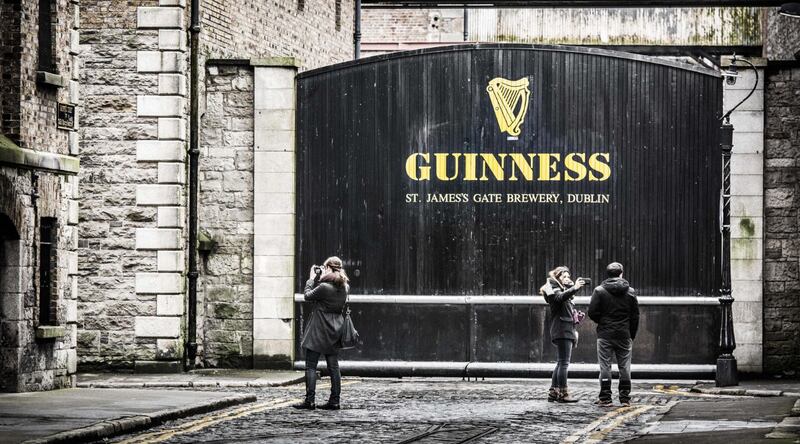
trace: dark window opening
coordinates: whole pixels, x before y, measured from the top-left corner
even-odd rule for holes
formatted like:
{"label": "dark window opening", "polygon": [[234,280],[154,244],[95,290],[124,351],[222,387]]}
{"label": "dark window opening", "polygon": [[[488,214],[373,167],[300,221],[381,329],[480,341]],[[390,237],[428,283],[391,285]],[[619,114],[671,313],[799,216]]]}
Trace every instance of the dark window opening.
{"label": "dark window opening", "polygon": [[57,226],[55,218],[41,218],[40,222],[39,259],[39,325],[57,325],[57,268],[58,264],[57,257]]}
{"label": "dark window opening", "polygon": [[335,29],[337,32],[341,30],[341,25],[342,5],[341,0],[335,0]]}
{"label": "dark window opening", "polygon": [[53,20],[56,15],[54,12],[55,4],[54,0],[39,0],[38,43],[38,54],[39,58],[38,65],[38,70],[54,73],[56,68],[54,57],[54,40],[53,36],[54,26]]}
{"label": "dark window opening", "polygon": [[297,10],[300,11],[304,11],[305,5],[305,0],[298,0],[297,3]]}

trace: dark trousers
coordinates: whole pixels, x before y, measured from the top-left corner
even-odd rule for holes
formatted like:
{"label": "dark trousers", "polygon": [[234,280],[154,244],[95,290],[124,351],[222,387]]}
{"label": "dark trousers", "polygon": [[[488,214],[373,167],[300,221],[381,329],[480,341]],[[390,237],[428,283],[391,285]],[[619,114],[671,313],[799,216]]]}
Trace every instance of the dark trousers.
{"label": "dark trousers", "polygon": [[611,371],[612,359],[616,358],[619,371],[619,398],[621,402],[626,402],[630,401],[631,384],[631,375],[630,371],[633,341],[630,339],[613,339],[611,340],[599,338],[597,340],[597,352],[600,370],[600,380],[601,388],[599,396],[599,400],[610,401],[612,397],[611,383],[612,375]]}
{"label": "dark trousers", "polygon": [[567,387],[567,383],[568,369],[571,358],[571,355],[574,343],[571,339],[556,339],[554,342],[556,347],[557,355],[557,363],[552,375],[551,387],[562,388]]}
{"label": "dark trousers", "polygon": [[[320,353],[309,349],[305,349],[306,361],[305,381],[306,385],[306,403],[315,403],[316,375],[316,371],[319,359],[321,355]],[[338,355],[334,354],[326,354],[325,357],[327,363],[327,367],[331,378],[331,392],[329,400],[330,404],[339,404],[341,391],[341,375],[338,360]]]}

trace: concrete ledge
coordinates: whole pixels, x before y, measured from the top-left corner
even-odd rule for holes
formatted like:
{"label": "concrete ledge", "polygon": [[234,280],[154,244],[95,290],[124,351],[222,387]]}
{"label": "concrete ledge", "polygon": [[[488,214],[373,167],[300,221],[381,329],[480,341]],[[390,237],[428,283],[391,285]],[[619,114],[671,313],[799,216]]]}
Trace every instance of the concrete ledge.
{"label": "concrete ledge", "polygon": [[154,382],[89,382],[76,384],[78,388],[255,388],[282,387],[297,384],[304,381],[304,376],[299,376],[293,379],[277,382],[255,381],[180,381],[172,382],[168,381]]}
{"label": "concrete ledge", "polygon": [[169,421],[225,408],[235,405],[256,402],[256,395],[234,395],[193,405],[188,407],[164,410],[142,415],[121,417],[102,421],[86,427],[58,433],[42,438],[25,441],[34,444],[73,442],[89,442],[157,426]]}
{"label": "concrete ledge", "polygon": [[29,169],[49,171],[59,174],[70,175],[76,175],[79,170],[79,159],[75,157],[52,153],[36,151],[19,147],[8,138],[0,134],[0,164],[8,164]]}
{"label": "concrete ledge", "polygon": [[63,337],[66,329],[62,326],[37,326],[35,333],[35,337],[38,339],[53,339]]}
{"label": "concrete ledge", "polygon": [[[800,393],[777,390],[749,389],[743,388],[731,388],[703,387],[698,385],[691,388],[690,392],[719,395],[738,396],[767,397],[776,397],[780,396],[793,397],[800,397]],[[797,411],[797,415],[800,416],[800,401],[799,399],[792,411],[794,416],[795,408]]]}
{"label": "concrete ledge", "polygon": [[299,68],[302,66],[302,62],[299,58],[291,57],[267,57],[265,58],[252,58],[248,61],[250,65],[256,67],[290,67]]}

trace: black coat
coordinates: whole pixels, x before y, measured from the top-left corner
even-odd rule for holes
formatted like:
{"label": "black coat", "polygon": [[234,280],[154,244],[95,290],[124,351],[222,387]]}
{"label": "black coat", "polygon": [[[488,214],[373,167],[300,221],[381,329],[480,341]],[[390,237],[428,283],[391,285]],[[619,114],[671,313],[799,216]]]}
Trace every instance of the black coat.
{"label": "black coat", "polygon": [[625,279],[618,277],[605,280],[602,284],[594,289],[587,314],[597,325],[597,337],[603,339],[635,339],[637,333],[639,321],[639,312],[638,303],[634,290]]}
{"label": "black coat", "polygon": [[340,287],[331,283],[325,282],[320,283],[313,279],[309,279],[306,284],[304,294],[306,302],[313,302],[313,311],[305,329],[301,344],[302,347],[324,354],[337,354],[341,346],[340,341],[344,319],[342,312],[347,298],[347,285]]}
{"label": "black coat", "polygon": [[[570,339],[577,342],[578,337],[573,318],[574,307],[572,300],[575,294],[578,290],[574,287],[563,289],[556,280],[552,278],[548,278],[547,284],[545,284],[544,293],[545,299],[549,305],[551,318],[550,325],[550,331],[551,341],[555,342],[556,339]],[[546,290],[549,285],[549,291]]]}

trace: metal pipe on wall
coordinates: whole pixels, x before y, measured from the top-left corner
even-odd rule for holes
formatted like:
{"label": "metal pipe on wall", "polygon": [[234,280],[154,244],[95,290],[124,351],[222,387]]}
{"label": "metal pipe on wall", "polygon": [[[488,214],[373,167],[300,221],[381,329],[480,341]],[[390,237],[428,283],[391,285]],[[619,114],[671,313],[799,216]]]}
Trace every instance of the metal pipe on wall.
{"label": "metal pipe on wall", "polygon": [[466,8],[464,8],[463,13],[463,41],[468,41],[469,37],[469,29],[468,25],[469,15],[469,10]]}
{"label": "metal pipe on wall", "polygon": [[360,59],[361,32],[361,0],[355,0],[354,13],[354,59]]}
{"label": "metal pipe on wall", "polygon": [[187,309],[186,356],[185,369],[189,370],[194,368],[197,349],[196,336],[196,315],[198,270],[197,259],[198,209],[197,201],[198,197],[199,131],[199,100],[198,96],[199,82],[199,35],[200,31],[199,16],[199,6],[200,0],[191,0],[191,13],[190,34],[191,38],[190,81],[191,90],[190,96],[189,185],[189,233],[188,246],[189,268],[187,276],[188,280],[188,294]]}

